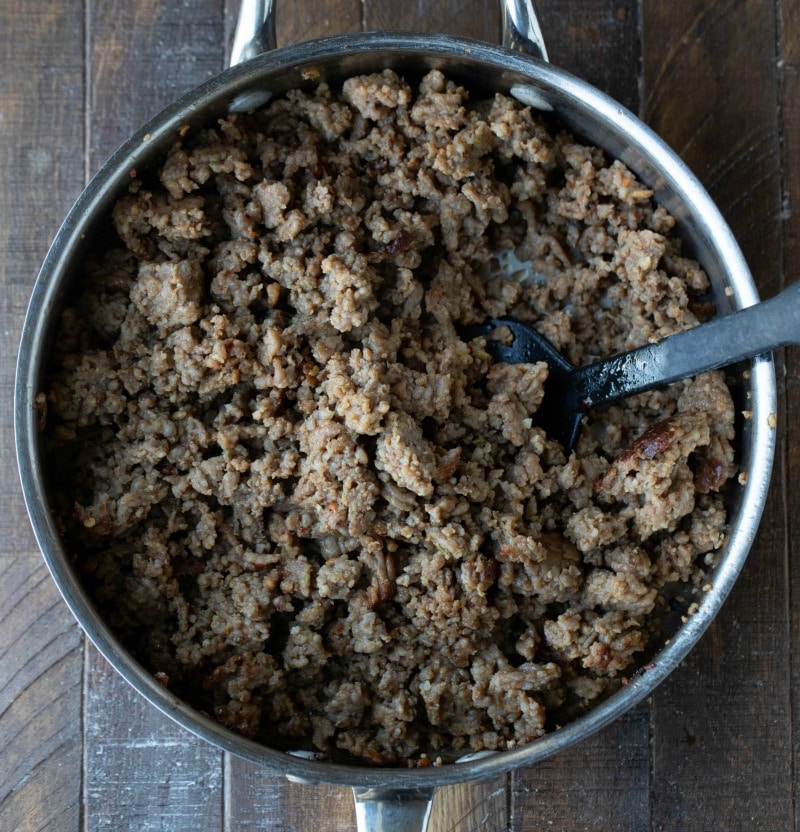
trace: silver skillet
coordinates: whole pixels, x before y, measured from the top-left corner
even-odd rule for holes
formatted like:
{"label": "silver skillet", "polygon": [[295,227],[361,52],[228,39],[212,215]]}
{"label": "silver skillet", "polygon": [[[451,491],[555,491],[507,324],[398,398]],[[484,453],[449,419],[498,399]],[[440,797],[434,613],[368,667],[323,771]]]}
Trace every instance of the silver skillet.
{"label": "silver skillet", "polygon": [[527,767],[584,739],[644,699],[678,664],[699,639],[723,603],[747,556],[765,504],[774,452],[775,377],[771,356],[762,356],[733,370],[741,406],[753,415],[738,426],[738,465],[746,474],[730,498],[727,540],[698,612],[688,619],[631,683],[580,718],[530,744],[506,752],[465,756],[453,765],[423,769],[380,768],[334,763],[278,751],[243,738],[189,707],[164,688],[128,654],[93,608],[63,548],[50,513],[38,434],[35,403],[63,298],[100,222],[129,184],[131,169],[146,170],[174,142],[182,125],[206,123],[230,110],[248,110],[292,88],[313,86],[323,80],[333,84],[348,76],[390,67],[413,78],[436,66],[477,93],[505,92],[536,108],[554,111],[576,134],[625,162],[656,194],[656,199],[676,217],[688,253],[700,261],[709,275],[717,308],[725,314],[758,301],[751,275],[730,230],[700,183],[663,141],[613,99],[549,63],[532,0],[502,0],[503,47],[438,35],[366,33],[339,36],[276,49],[273,0],[243,0],[233,48],[233,67],[188,93],[135,133],[107,161],[75,203],[48,252],[32,294],[19,351],[14,407],[17,453],[23,490],[34,532],[56,584],[79,623],[112,666],[154,706],[197,735],[223,749],[306,782],[353,786],[359,830],[425,830],[435,788],[449,784],[492,778],[516,768]]}

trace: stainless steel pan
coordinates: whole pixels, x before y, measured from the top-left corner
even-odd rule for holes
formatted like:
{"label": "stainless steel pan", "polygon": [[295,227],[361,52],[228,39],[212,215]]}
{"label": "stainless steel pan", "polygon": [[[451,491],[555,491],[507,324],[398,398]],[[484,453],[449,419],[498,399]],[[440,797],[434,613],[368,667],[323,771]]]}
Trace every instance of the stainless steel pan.
{"label": "stainless steel pan", "polygon": [[121,675],[151,703],[191,731],[219,747],[303,781],[345,784],[354,788],[359,829],[424,830],[434,789],[448,784],[489,778],[534,763],[587,737],[647,697],[690,651],[721,607],[748,554],[764,506],[774,452],[775,379],[771,356],[761,357],[738,369],[738,386],[752,418],[739,425],[737,445],[739,465],[747,475],[731,497],[727,540],[708,592],[698,610],[651,661],[647,672],[635,675],[630,684],[574,722],[534,742],[508,752],[468,756],[456,764],[424,769],[391,769],[331,763],[278,751],[242,738],[189,707],[164,688],[128,654],[96,612],[65,554],[50,512],[37,427],[36,401],[62,299],[101,219],[130,182],[130,169],[144,170],[168,148],[184,124],[206,122],[231,109],[249,109],[289,89],[389,67],[414,78],[436,66],[475,91],[510,93],[531,106],[554,111],[578,135],[625,162],[656,194],[657,200],[675,215],[689,254],[700,260],[710,277],[717,308],[724,314],[759,300],[745,261],[726,223],[696,178],[662,140],[619,104],[584,82],[548,63],[532,0],[503,0],[503,47],[438,35],[370,33],[346,35],[275,49],[274,9],[272,0],[243,0],[233,51],[235,66],[188,93],[127,140],[99,171],[72,208],[49,251],[33,291],[20,346],[15,396],[16,443],[23,490],[36,537],[52,574],[69,607],[96,646]]}

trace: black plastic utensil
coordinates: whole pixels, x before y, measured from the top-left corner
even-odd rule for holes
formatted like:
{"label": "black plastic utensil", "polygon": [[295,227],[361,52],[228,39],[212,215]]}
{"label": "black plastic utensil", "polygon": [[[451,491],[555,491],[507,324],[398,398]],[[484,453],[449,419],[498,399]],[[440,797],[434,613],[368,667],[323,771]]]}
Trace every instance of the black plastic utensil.
{"label": "black plastic utensil", "polygon": [[650,390],[767,352],[781,346],[800,343],[800,282],[796,282],[772,299],[675,334],[655,343],[611,357],[588,366],[576,368],[542,335],[528,325],[509,319],[490,319],[481,324],[461,328],[461,336],[469,340],[490,334],[501,325],[507,327],[514,337],[511,343],[487,337],[486,350],[495,361],[509,363],[547,362],[549,369],[543,402],[535,415],[535,422],[570,452],[577,442],[584,417],[589,411]]}

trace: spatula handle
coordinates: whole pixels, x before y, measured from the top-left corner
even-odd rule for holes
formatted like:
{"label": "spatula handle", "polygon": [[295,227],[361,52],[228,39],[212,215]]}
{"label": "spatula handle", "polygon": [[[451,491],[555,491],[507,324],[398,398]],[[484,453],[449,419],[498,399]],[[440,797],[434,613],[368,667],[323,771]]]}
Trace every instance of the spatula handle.
{"label": "spatula handle", "polygon": [[581,407],[586,410],[609,404],[631,395],[664,386],[675,381],[738,362],[789,344],[800,344],[800,280],[770,300],[715,319],[701,326],[672,335],[659,342],[615,356],[606,361],[577,370],[574,376],[582,397]]}

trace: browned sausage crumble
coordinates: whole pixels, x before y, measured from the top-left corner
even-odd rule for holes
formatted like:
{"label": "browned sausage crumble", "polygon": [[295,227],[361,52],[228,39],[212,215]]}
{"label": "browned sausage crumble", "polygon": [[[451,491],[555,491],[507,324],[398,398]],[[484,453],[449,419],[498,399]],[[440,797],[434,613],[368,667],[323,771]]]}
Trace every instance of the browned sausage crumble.
{"label": "browned sausage crumble", "polygon": [[[696,325],[708,281],[698,264],[682,256],[672,218],[627,169],[508,96],[471,102],[467,92],[434,70],[416,88],[389,71],[286,96],[254,114],[226,117],[207,130],[184,131],[156,174],[135,179],[112,213],[117,237],[88,262],[76,298],[63,312],[47,394],[46,440],[63,537],[100,610],[133,653],[169,688],[234,730],[279,747],[312,746],[387,765],[446,750],[502,749],[540,737],[567,702],[589,703],[619,684],[652,640],[673,583],[696,584],[724,538],[725,514],[719,490],[733,472],[733,404],[721,374],[708,374],[631,400],[591,419],[570,458],[535,425],[547,365],[493,365],[482,340],[462,341],[456,326],[503,315],[534,324],[578,365]],[[533,279],[521,280],[492,268],[493,254],[511,249],[532,267]]]}

